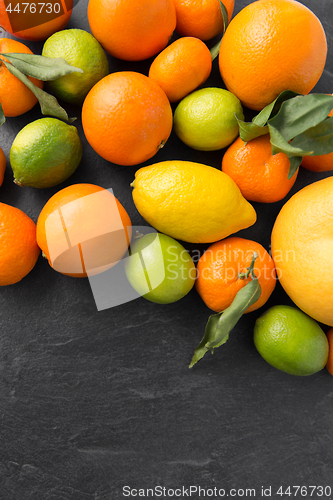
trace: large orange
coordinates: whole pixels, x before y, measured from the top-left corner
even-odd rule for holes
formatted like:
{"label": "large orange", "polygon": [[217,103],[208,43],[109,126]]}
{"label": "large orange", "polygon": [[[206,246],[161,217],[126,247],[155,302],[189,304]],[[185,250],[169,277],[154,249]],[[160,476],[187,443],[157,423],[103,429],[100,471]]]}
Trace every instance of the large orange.
{"label": "large orange", "polygon": [[261,294],[259,298],[253,305],[248,308],[246,312],[250,312],[264,305],[274,290],[276,283],[276,277],[274,263],[272,259],[263,246],[254,241],[238,237],[230,237],[213,244],[206,250],[199,260],[197,266],[197,273],[196,288],[199,294],[209,308],[217,312],[221,312],[230,306],[239,290],[243,288],[252,278],[244,276],[247,272],[255,251],[258,256],[255,261],[254,268],[254,273],[258,279],[261,287]]}
{"label": "large orange", "polygon": [[325,34],[322,24],[312,11],[304,5],[294,0],[259,0],[251,3],[239,12],[231,21],[221,42],[219,58],[219,65],[222,78],[227,88],[239,98],[244,106],[256,110],[260,110],[275,99],[283,90],[292,90],[301,94],[308,94],[318,81],[324,69],[327,53],[327,43]]}
{"label": "large orange", "polygon": [[61,273],[75,277],[86,277],[98,274],[114,266],[123,256],[127,250],[131,237],[131,221],[125,209],[110,191],[99,186],[90,184],[73,184],[59,191],[50,198],[41,211],[37,223],[37,242],[52,268]]}
{"label": "large orange", "polygon": [[127,0],[89,0],[87,13],[91,32],[109,54],[120,59],[133,61],[147,59],[165,48],[176,26],[176,14],[173,0]]}
{"label": "large orange", "polygon": [[[44,41],[51,35],[57,31],[61,30],[66,26],[70,19],[72,12],[73,0],[68,0],[59,2],[62,6],[65,13],[47,22],[48,16],[46,10],[50,11],[52,5],[52,11],[56,3],[48,4],[48,8],[45,4],[43,8],[41,3],[34,6],[38,14],[41,9],[41,15],[39,15],[41,21],[47,21],[32,27],[18,31],[13,31],[8,15],[6,11],[6,7],[4,0],[0,0],[0,26],[6,31],[21,39],[35,41]],[[33,3],[31,3],[31,9],[34,8]],[[23,16],[21,20],[25,20]],[[36,17],[36,12],[33,16]],[[22,5],[22,11],[24,8]],[[13,4],[12,8],[14,8]]]}
{"label": "large orange", "polygon": [[[30,110],[36,104],[38,100],[28,87],[24,84],[16,77],[10,73],[3,63],[1,63],[1,59],[6,59],[0,56],[0,101],[2,105],[3,111],[6,117],[13,117],[18,116]],[[32,54],[32,52],[27,46],[20,42],[6,38],[0,38],[0,53],[23,53]],[[43,86],[43,82],[34,78],[30,77],[28,78],[41,89]]]}
{"label": "large orange", "polygon": [[[176,8],[177,21],[176,30],[180,35],[197,37],[202,40],[209,40],[223,31],[224,24],[219,0],[173,0]],[[230,21],[233,13],[235,0],[222,0],[228,12],[228,20]]]}
{"label": "large orange", "polygon": [[271,236],[272,254],[280,283],[294,303],[307,314],[322,323],[333,326],[333,282],[331,273],[333,257],[333,177],[327,177],[305,187],[296,193],[284,204],[275,221]]}
{"label": "large orange", "polygon": [[278,201],[284,198],[288,193],[296,181],[298,171],[288,180],[288,174],[290,166],[290,162],[288,156],[282,152],[272,156],[270,137],[268,134],[256,138],[246,143],[242,139],[238,137],[234,143],[228,148],[223,157],[222,162],[222,171],[229,175],[236,183],[247,200],[265,203],[270,203]]}
{"label": "large orange", "polygon": [[6,158],[4,153],[2,149],[0,147],[0,186],[2,185],[4,178],[5,171],[6,165]]}
{"label": "large orange", "polygon": [[38,258],[40,251],[36,241],[36,226],[32,219],[21,210],[15,207],[0,202],[0,286],[4,286],[14,284],[18,282],[28,274],[34,267]]}
{"label": "large orange", "polygon": [[[308,156],[303,157],[302,161],[301,166],[311,171],[320,172],[328,171],[333,170],[333,152],[324,155]],[[328,116],[333,116],[333,109]]]}
{"label": "large orange", "polygon": [[85,136],[92,147],[100,156],[109,161],[121,165],[135,165],[143,162],[154,156],[167,140],[171,132],[173,119],[171,106],[166,95],[156,82],[144,75],[133,71],[112,73],[99,81],[89,92],[83,104],[82,113],[82,123]]}

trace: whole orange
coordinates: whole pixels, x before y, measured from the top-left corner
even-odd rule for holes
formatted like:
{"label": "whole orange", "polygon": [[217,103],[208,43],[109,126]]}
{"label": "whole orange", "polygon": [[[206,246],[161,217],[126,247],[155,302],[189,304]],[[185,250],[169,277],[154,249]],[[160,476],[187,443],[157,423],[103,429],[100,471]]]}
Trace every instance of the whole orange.
{"label": "whole orange", "polygon": [[[41,21],[46,20],[46,21],[36,26],[18,31],[13,31],[11,24],[8,17],[4,0],[0,0],[0,23],[2,28],[16,37],[21,39],[35,41],[44,41],[51,35],[57,31],[61,30],[66,26],[70,19],[72,12],[73,0],[66,0],[66,2],[61,2],[62,7],[65,8],[63,14],[47,22],[47,12],[46,11],[47,7],[43,8],[41,3],[36,5],[37,15],[42,8],[42,15],[39,16]],[[50,6],[55,4],[49,4],[48,10],[50,10]],[[32,4],[31,5],[30,9],[34,8]]]}
{"label": "whole orange", "polygon": [[219,57],[219,65],[221,76],[227,88],[239,98],[244,106],[256,110],[260,110],[273,101],[282,91],[291,90],[301,94],[308,94],[319,80],[325,65],[327,53],[327,43],[325,33],[321,22],[311,10],[301,3],[294,0],[259,0],[251,3],[241,10],[231,21],[222,39]]}
{"label": "whole orange", "polygon": [[6,158],[4,153],[2,149],[0,147],[0,186],[2,185],[4,178],[5,171],[6,165]]}
{"label": "whole orange", "polygon": [[247,200],[265,203],[270,203],[278,201],[284,198],[288,193],[294,184],[298,175],[298,171],[288,180],[288,174],[290,166],[290,162],[288,156],[284,153],[272,154],[269,134],[256,138],[246,143],[239,137],[236,140],[227,150],[224,155],[222,161],[222,171],[229,175],[236,183]]}
{"label": "whole orange", "polygon": [[[224,24],[219,0],[174,0],[176,11],[177,21],[176,30],[180,35],[197,37],[202,40],[209,40],[223,31]],[[223,0],[223,3],[227,10],[228,14],[228,20],[230,21],[233,13],[235,0]]]}
{"label": "whole orange", "polygon": [[[301,165],[303,167],[310,171],[321,172],[333,170],[333,152],[327,154],[314,156],[307,156],[303,157]],[[333,116],[333,109],[329,115],[329,116]]]}
{"label": "whole orange", "polygon": [[200,85],[206,81],[210,74],[212,66],[212,58],[209,49],[199,38],[191,37],[183,37],[178,39],[159,53],[152,63],[149,70],[149,77],[159,84],[166,94],[170,102],[177,102],[194,90]]}
{"label": "whole orange", "polygon": [[130,0],[89,0],[87,15],[92,34],[101,44],[108,53],[117,58],[132,61],[143,60],[153,56],[165,48],[176,26],[176,14],[173,0]]}
{"label": "whole orange", "polygon": [[197,266],[197,273],[196,288],[199,294],[207,306],[211,309],[217,312],[221,312],[231,305],[238,291],[241,289],[251,280],[251,276],[245,277],[253,257],[255,251],[258,256],[255,261],[254,268],[254,274],[258,278],[261,289],[261,294],[258,300],[245,311],[250,312],[257,309],[265,304],[274,290],[276,283],[276,277],[274,264],[272,259],[263,246],[254,241],[238,237],[230,237],[213,244],[205,251],[199,260]]}
{"label": "whole orange", "polygon": [[36,264],[40,251],[36,241],[36,226],[32,219],[21,210],[15,207],[0,202],[0,286],[4,286],[14,284],[18,282],[28,274]]}
{"label": "whole orange", "polygon": [[131,71],[112,73],[99,81],[90,91],[84,101],[82,111],[82,123],[85,136],[92,147],[100,156],[109,161],[121,165],[135,165],[143,162],[154,156],[167,140],[172,130],[173,115],[169,100],[158,84],[143,74]]}
{"label": "whole orange", "polygon": [[[9,72],[9,71],[1,61],[2,59],[7,60],[2,56],[0,56],[0,99],[5,117],[13,117],[18,116],[30,110],[36,104],[38,100],[28,87],[24,84],[16,77]],[[0,53],[21,53],[32,54],[32,52],[27,46],[20,42],[7,38],[0,38]],[[43,88],[43,82],[34,78],[30,77],[29,78],[34,84],[40,88]]]}
{"label": "whole orange", "polygon": [[98,274],[112,267],[123,257],[129,245],[132,232],[130,219],[125,209],[109,190],[93,184],[75,184],[62,189],[52,196],[44,206],[37,221],[37,241],[51,267],[60,273],[76,277],[86,277]]}

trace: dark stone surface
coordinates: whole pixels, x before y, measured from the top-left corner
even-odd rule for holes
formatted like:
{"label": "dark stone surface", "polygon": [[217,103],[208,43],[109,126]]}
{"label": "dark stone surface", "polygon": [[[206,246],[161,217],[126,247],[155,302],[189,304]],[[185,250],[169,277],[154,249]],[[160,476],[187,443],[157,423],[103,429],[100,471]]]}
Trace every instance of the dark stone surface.
{"label": "dark stone surface", "polygon": [[[0,289],[0,500],[111,500],[125,497],[122,488],[126,485],[138,489],[159,486],[172,489],[193,486],[214,489],[242,489],[234,497],[264,498],[261,488],[271,488],[271,498],[294,498],[288,494],[278,495],[278,488],[296,485],[333,486],[332,459],[332,441],[333,379],[326,370],[310,377],[293,377],[271,368],[257,353],[252,340],[253,325],[262,310],[244,316],[234,329],[227,344],[189,370],[188,366],[194,349],[201,338],[210,312],[194,290],[178,303],[162,306],[139,299],[111,309],[97,311],[88,280],[70,278],[54,272],[41,256],[33,271],[18,284]],[[128,212],[134,225],[144,224],[133,203],[129,185],[138,167],[111,166],[94,153],[83,136],[79,119],[75,122],[83,142],[84,153],[81,165],[67,183],[52,189],[38,190],[14,186],[9,165],[0,192],[0,201],[19,207],[35,220],[47,199],[60,188],[76,182],[91,182],[112,189]],[[303,0],[321,19],[327,34],[329,54],[325,71],[314,91],[332,93],[333,9],[332,0]],[[186,148],[173,133],[165,147],[153,161],[178,158],[203,162],[219,168],[223,151],[202,153]],[[239,234],[261,242],[268,250],[272,225],[285,200],[268,206],[254,204],[259,218],[255,226]],[[0,130],[0,145],[8,156],[13,138],[24,125],[41,116],[38,105],[23,117],[9,119]],[[81,0],[75,8],[68,27],[89,28],[86,16],[87,0]],[[150,62],[126,63],[110,59],[111,70],[134,69],[147,74]],[[290,196],[305,185],[326,175],[301,170]],[[278,284],[267,305],[291,303]],[[207,86],[222,86],[216,61]],[[328,498],[317,490],[310,495],[310,489],[306,498]],[[236,0],[235,14],[250,1]],[[28,43],[34,52],[41,53],[42,43]],[[80,116],[80,109],[64,105],[71,115]],[[154,498],[169,498],[165,495],[156,489]],[[204,498],[197,493],[192,491],[192,498]],[[178,498],[187,498],[188,489]]]}

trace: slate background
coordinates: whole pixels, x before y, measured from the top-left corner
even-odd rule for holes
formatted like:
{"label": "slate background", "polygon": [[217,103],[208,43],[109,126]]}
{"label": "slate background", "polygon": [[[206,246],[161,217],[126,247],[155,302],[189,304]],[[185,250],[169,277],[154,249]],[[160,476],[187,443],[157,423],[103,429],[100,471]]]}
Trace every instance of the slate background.
{"label": "slate background", "polygon": [[[194,485],[208,488],[241,489],[236,498],[246,496],[246,488],[255,488],[257,499],[263,498],[261,487],[272,487],[271,498],[295,498],[277,494],[278,486],[298,485],[333,486],[332,458],[332,438],[333,380],[326,369],[310,377],[294,377],[275,370],[260,357],[253,344],[252,335],[255,319],[270,305],[291,303],[279,285],[264,308],[243,317],[233,331],[227,344],[206,357],[190,371],[188,366],[194,350],[201,338],[210,312],[193,289],[182,301],[163,307],[141,299],[114,308],[97,312],[88,280],[70,278],[56,273],[41,256],[34,270],[18,284],[0,290],[0,500],[104,500],[125,498],[122,488],[127,485],[133,488],[179,488]],[[9,164],[0,193],[0,201],[19,207],[36,221],[44,204],[54,192],[68,184],[79,182],[91,182],[112,189],[130,215],[133,225],[146,225],[134,207],[129,186],[138,167],[123,167],[110,164],[97,156],[85,140],[79,118],[75,123],[79,130],[84,149],[83,160],[76,173],[64,184],[51,189],[39,190],[14,185]],[[294,188],[285,200],[271,205],[254,204],[258,214],[256,225],[238,234],[259,241],[269,250],[271,226],[286,199],[304,186],[331,173],[317,175],[302,168]],[[321,19],[327,35],[329,50],[325,72],[314,91],[332,93],[333,5],[332,0],[303,0]],[[190,150],[173,133],[164,148],[150,162],[177,158],[203,162],[219,168],[223,152],[203,153]],[[18,131],[29,122],[42,117],[38,104],[32,111],[20,117],[8,119],[0,130],[0,145],[8,156],[11,144]],[[80,0],[67,27],[89,29],[86,16],[87,0]],[[152,59],[141,63],[127,63],[110,58],[110,71],[133,69],[147,74]],[[205,86],[223,86],[215,60],[212,74]],[[63,104],[70,115],[80,117],[80,109]],[[246,0],[236,0],[235,14],[250,2]],[[42,43],[26,43],[36,53],[41,53]],[[318,490],[310,498],[325,498]]]}

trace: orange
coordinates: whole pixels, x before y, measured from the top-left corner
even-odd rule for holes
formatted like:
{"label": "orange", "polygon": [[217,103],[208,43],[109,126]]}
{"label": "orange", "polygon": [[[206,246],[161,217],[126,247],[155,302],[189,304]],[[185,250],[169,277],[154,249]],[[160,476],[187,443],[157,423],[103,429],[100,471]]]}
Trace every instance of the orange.
{"label": "orange", "polygon": [[0,286],[4,286],[14,284],[18,282],[28,274],[34,267],[38,258],[40,251],[36,241],[36,226],[32,219],[21,210],[15,207],[0,202]]}
{"label": "orange", "polygon": [[333,375],[333,328],[332,328],[330,329],[329,329],[327,333],[326,333],[328,341],[329,347],[329,351],[328,358],[327,362],[326,367],[330,374]]}
{"label": "orange", "polygon": [[212,66],[212,58],[209,49],[199,38],[191,37],[183,37],[178,39],[159,53],[152,63],[149,70],[149,77],[160,85],[171,102],[177,102],[194,90],[200,85],[206,81],[210,74]]}
{"label": "orange", "polygon": [[[54,19],[47,21],[46,4],[44,7],[44,12],[42,9],[42,16],[40,16],[41,21],[46,20],[47,22],[25,29],[18,31],[13,31],[8,15],[6,11],[6,7],[4,0],[0,0],[0,25],[4,30],[18,38],[33,41],[44,41],[51,35],[57,31],[62,30],[68,23],[72,13],[73,0],[66,0],[66,2],[60,2],[60,3],[64,9],[64,13]],[[37,16],[41,6],[41,4],[36,4]],[[48,10],[50,10],[50,6],[54,7],[54,3],[49,4]],[[15,8],[13,4],[11,8]],[[30,9],[34,9],[32,5]],[[21,9],[24,9],[23,5]],[[34,16],[36,16],[35,12]]]}
{"label": "orange", "polygon": [[165,48],[176,26],[176,14],[173,0],[130,0],[89,0],[87,15],[92,34],[101,44],[108,53],[117,58],[132,61],[143,60],[153,56]]}
{"label": "orange", "polygon": [[4,153],[2,149],[0,147],[0,186],[2,185],[4,178],[5,171],[6,165],[6,158]]}
{"label": "orange", "polygon": [[[209,40],[223,31],[224,24],[219,0],[174,0],[176,11],[177,21],[176,30],[180,35],[197,37],[203,40]],[[223,0],[223,3],[227,10],[228,14],[228,19],[230,22],[234,8],[235,0]]]}
{"label": "orange", "polygon": [[280,283],[293,302],[304,312],[317,321],[333,327],[333,310],[332,306],[333,292],[333,282],[330,270],[332,266],[333,254],[333,177],[331,176],[308,185],[296,193],[284,204],[277,217],[274,224],[271,237],[272,253]]}
{"label": "orange", "polygon": [[243,277],[251,263],[255,251],[258,256],[255,261],[254,268],[254,273],[258,279],[261,287],[261,294],[259,298],[253,305],[248,308],[246,312],[250,312],[257,309],[265,304],[274,290],[276,283],[276,277],[274,264],[272,259],[263,246],[254,241],[234,236],[217,242],[211,245],[204,253],[199,260],[197,266],[197,273],[196,288],[199,294],[207,306],[214,311],[221,312],[231,305],[238,291],[244,287],[251,279],[251,277]]}
{"label": "orange", "polygon": [[[333,170],[333,152],[327,154],[314,156],[307,156],[303,157],[302,161],[301,166],[311,171],[320,172],[328,171]],[[333,109],[329,115],[329,116],[333,116]]]}
{"label": "orange", "polygon": [[160,86],[143,74],[131,71],[112,73],[99,81],[90,91],[84,101],[82,111],[82,123],[85,136],[92,147],[100,156],[109,161],[121,165],[135,165],[145,161],[154,156],[167,140],[171,132],[173,119],[171,106],[166,95]]}
{"label": "orange", "polygon": [[266,203],[270,203],[278,201],[284,198],[293,186],[297,177],[298,171],[288,180],[288,174],[290,166],[290,162],[288,156],[284,153],[272,154],[269,134],[256,138],[246,143],[239,137],[236,140],[227,150],[224,155],[222,161],[222,171],[229,175],[236,183],[247,200],[252,201]]}
{"label": "orange", "polygon": [[239,98],[244,106],[256,110],[260,110],[273,101],[282,91],[291,90],[301,94],[308,94],[319,80],[325,65],[327,53],[327,43],[324,30],[320,21],[311,10],[301,3],[294,0],[259,0],[251,3],[241,10],[231,21],[222,39],[219,57],[219,67],[222,78],[227,88]]}
{"label": "orange", "polygon": [[[4,64],[0,62],[0,99],[5,117],[13,117],[21,115],[31,109],[37,103],[37,99],[33,93],[18,78],[11,74]],[[23,53],[32,54],[32,52],[27,46],[20,42],[10,39],[4,38],[0,38],[0,53]],[[29,78],[34,84],[40,88],[43,88],[43,82],[34,78],[30,77]],[[0,60],[5,58],[0,55]]]}
{"label": "orange", "polygon": [[125,209],[110,191],[99,186],[90,184],[75,184],[62,189],[52,196],[44,206],[37,221],[37,242],[52,268],[61,273],[75,277],[86,277],[98,274],[114,266],[123,256],[127,250],[131,236],[131,221]]}

